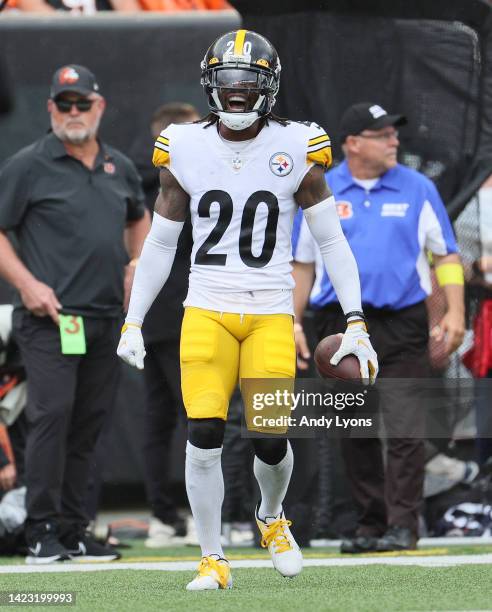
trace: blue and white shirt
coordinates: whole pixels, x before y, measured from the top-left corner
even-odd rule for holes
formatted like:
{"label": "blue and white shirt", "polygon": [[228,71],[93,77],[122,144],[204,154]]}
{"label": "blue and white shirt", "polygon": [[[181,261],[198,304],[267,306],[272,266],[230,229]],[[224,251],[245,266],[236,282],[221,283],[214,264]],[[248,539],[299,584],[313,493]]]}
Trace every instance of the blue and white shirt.
{"label": "blue and white shirt", "polygon": [[[457,252],[457,246],[451,224],[444,205],[434,184],[426,176],[399,164],[382,175],[370,189],[366,189],[351,176],[346,160],[326,174],[326,178],[335,198],[342,228],[357,261],[361,283],[363,305],[398,310],[420,302],[431,293],[430,270],[426,253],[427,249],[438,256]],[[293,260],[303,263],[316,263],[316,278],[310,299],[311,306],[316,309],[337,301],[336,295],[326,273],[318,247],[311,234],[300,209],[294,221],[293,236]]]}

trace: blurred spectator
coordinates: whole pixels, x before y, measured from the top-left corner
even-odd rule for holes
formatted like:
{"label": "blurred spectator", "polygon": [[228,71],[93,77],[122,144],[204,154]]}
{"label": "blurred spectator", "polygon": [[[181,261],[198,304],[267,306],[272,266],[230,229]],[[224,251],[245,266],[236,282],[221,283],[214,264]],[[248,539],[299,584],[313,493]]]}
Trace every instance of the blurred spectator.
{"label": "blurred spectator", "polygon": [[120,12],[137,12],[142,10],[139,4],[138,0],[15,0],[15,8],[21,11],[41,13],[51,13],[55,11],[69,12],[75,14],[92,15],[99,11],[108,11],[112,10]]}
{"label": "blurred spectator", "polygon": [[6,425],[0,425],[0,490],[7,491],[13,489],[17,480],[17,475],[15,462],[9,436],[8,435]]}
{"label": "blurred spectator", "polygon": [[0,463],[0,489],[5,492],[23,484],[26,423],[23,411],[26,400],[26,393],[25,372],[20,360],[19,350],[12,338],[12,315],[13,307],[9,304],[2,304],[0,308]]}
{"label": "blurred spectator", "polygon": [[26,400],[26,386],[24,369],[21,364],[19,352],[12,338],[12,305],[1,303],[0,308],[0,499],[0,554],[18,554],[23,552],[25,547],[23,532],[26,517],[24,475],[24,458],[27,422],[23,411]]}
{"label": "blurred spectator", "polygon": [[225,0],[138,0],[143,10],[149,11],[164,12],[188,11],[195,10],[225,10],[232,9],[231,5]]}
{"label": "blurred spectator", "polygon": [[133,12],[144,11],[165,12],[223,10],[231,10],[232,6],[225,0],[8,0],[7,8],[30,12],[44,12],[63,11],[87,15],[95,14],[96,12],[112,10],[120,12]]}
{"label": "blurred spectator", "polygon": [[[179,363],[179,344],[183,311],[182,304],[187,294],[192,242],[191,223],[189,217],[180,236],[172,270],[166,285],[157,297],[145,320],[143,331],[147,352],[144,371],[146,386],[146,414],[144,436],[145,477],[147,493],[152,513],[146,546],[152,548],[176,544],[175,536],[184,536],[186,532],[184,521],[179,515],[170,491],[172,468],[172,441],[179,417],[185,417],[181,391],[181,379]],[[154,141],[169,124],[191,122],[199,118],[198,112],[192,105],[181,102],[171,102],[156,108],[151,120],[151,136]],[[144,161],[136,163],[142,176],[147,205],[152,211],[159,188],[159,171],[152,164],[147,154]]]}
{"label": "blurred spectator", "polygon": [[135,163],[142,179],[142,185],[146,200],[146,205],[149,211],[153,212],[156,197],[160,187],[159,180],[159,172],[149,160],[148,154],[150,138],[157,137],[162,129],[160,126],[166,126],[172,123],[183,123],[193,121],[199,117],[197,110],[190,104],[183,102],[170,102],[157,107],[151,117],[149,137],[135,141],[135,150],[132,150],[131,156]]}
{"label": "blurred spectator", "polygon": [[[476,313],[473,324],[474,337],[472,348],[463,356],[463,361],[476,379],[492,378],[492,174],[480,189],[476,197],[477,210],[475,214],[478,227],[466,228],[460,222],[460,227],[464,229],[468,248],[465,261],[465,273],[467,281],[467,291],[469,298],[476,303]],[[477,381],[476,388],[476,421],[477,435],[476,439],[477,459],[482,466],[488,461],[492,462],[492,418],[490,385]],[[478,252],[480,257],[473,258]]]}
{"label": "blurred spectator", "polygon": [[[446,293],[447,311],[432,331],[438,341],[445,337],[447,353],[452,352],[461,344],[464,332],[463,274],[451,225],[444,206],[434,185],[423,175],[397,164],[398,127],[407,123],[402,115],[390,115],[377,104],[361,103],[349,108],[342,117],[341,134],[346,161],[327,173],[327,181],[334,194],[343,229],[359,266],[364,311],[380,366],[379,378],[415,379],[428,377],[430,373],[428,353],[429,330],[425,300],[431,289],[431,283],[426,248],[433,253],[437,276]],[[418,536],[418,518],[422,495],[425,456],[424,451],[425,414],[419,404],[418,385],[410,380],[405,384],[400,380],[397,389],[386,389],[381,404],[387,438],[386,464],[383,463],[382,446],[380,439],[342,438],[342,451],[353,495],[359,510],[358,527],[354,539],[343,541],[341,551],[350,553],[410,549],[415,548]],[[319,339],[344,330],[345,320],[304,219],[297,226],[301,231],[294,234],[296,324],[296,340],[302,368],[309,354],[300,321],[311,289],[316,261],[316,282],[311,297]]]}
{"label": "blurred spectator", "polygon": [[[27,498],[26,538],[30,551],[27,563],[46,563],[70,558],[110,560],[118,557],[118,553],[94,541],[86,532],[85,495],[92,453],[106,414],[114,399],[119,369],[115,354],[124,297],[124,277],[128,288],[134,271],[124,247],[124,229],[128,226],[127,244],[133,263],[139,254],[149,227],[149,216],[145,208],[139,177],[133,164],[121,153],[98,140],[97,131],[106,105],[93,74],[83,66],[67,65],[54,73],[48,106],[52,131],[5,162],[0,169],[0,274],[18,290],[13,319],[14,337],[19,346],[28,381],[28,399],[26,413],[29,424],[25,463]],[[6,234],[10,229],[19,247],[16,253]]]}

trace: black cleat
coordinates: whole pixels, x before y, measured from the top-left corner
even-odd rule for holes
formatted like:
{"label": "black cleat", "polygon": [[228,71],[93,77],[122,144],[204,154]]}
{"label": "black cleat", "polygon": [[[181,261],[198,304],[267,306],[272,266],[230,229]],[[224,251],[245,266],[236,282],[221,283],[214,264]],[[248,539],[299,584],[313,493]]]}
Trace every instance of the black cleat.
{"label": "black cleat", "polygon": [[350,554],[356,554],[372,552],[376,552],[377,548],[378,538],[371,536],[357,536],[351,539],[343,539],[340,548],[340,552]]}
{"label": "black cleat", "polygon": [[48,564],[61,561],[70,560],[70,556],[68,551],[59,540],[57,528],[50,522],[38,525],[28,530],[27,536],[28,554],[25,559],[26,564]]}
{"label": "black cleat", "polygon": [[121,554],[109,545],[98,542],[91,533],[82,530],[69,533],[63,537],[62,542],[67,548],[71,559],[75,561],[99,561],[103,562],[116,560],[121,558]]}
{"label": "black cleat", "polygon": [[410,529],[406,527],[392,526],[387,531],[377,542],[377,551],[381,552],[411,550],[415,550],[417,547],[417,538]]}

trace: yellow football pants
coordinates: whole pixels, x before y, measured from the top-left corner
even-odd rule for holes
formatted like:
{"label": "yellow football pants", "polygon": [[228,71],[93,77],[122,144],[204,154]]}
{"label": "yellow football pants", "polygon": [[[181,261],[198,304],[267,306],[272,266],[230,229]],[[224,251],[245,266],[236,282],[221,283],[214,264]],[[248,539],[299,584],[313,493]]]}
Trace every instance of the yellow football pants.
{"label": "yellow football pants", "polygon": [[181,372],[181,381],[184,404],[189,418],[220,418],[226,421],[230,398],[239,380],[245,378],[294,378],[296,361],[292,316],[285,314],[261,315],[243,315],[231,313],[223,313],[187,306],[182,325],[180,350]]}

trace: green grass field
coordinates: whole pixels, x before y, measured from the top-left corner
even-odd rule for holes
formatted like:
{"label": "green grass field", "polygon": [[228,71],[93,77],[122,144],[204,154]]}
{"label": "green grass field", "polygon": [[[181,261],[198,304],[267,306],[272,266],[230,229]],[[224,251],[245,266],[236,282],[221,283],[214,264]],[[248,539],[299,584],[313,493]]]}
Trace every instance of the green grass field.
{"label": "green grass field", "polygon": [[294,610],[356,612],[455,610],[484,610],[492,608],[492,568],[480,566],[464,566],[450,568],[388,567],[379,565],[373,566],[338,568],[306,568],[300,576],[294,579],[283,579],[272,569],[239,569],[234,572],[234,588],[230,591],[219,591],[200,593],[189,593],[184,590],[185,583],[193,577],[193,572],[117,571],[0,576],[0,590],[10,589],[36,591],[76,591],[76,610],[96,612],[115,611],[152,611],[156,610],[189,611],[285,612]]}
{"label": "green grass field", "polygon": [[[185,585],[195,574],[191,571],[119,570],[0,575],[0,590],[35,591],[76,591],[76,607],[68,608],[80,612],[130,611],[134,612],[163,610],[190,612],[229,612],[338,611],[342,612],[445,611],[492,610],[492,565],[470,565],[445,567],[393,566],[379,564],[355,567],[308,567],[295,579],[284,579],[272,569],[237,569],[233,571],[234,587],[231,591],[191,593],[185,591]],[[172,549],[148,550],[138,541],[129,549],[125,549],[123,562],[178,560],[198,560],[198,549],[187,547]],[[405,555],[412,556],[492,553],[492,546],[455,546],[446,548],[430,548]],[[231,559],[244,558],[268,559],[267,551],[252,549],[229,549],[228,553]],[[338,557],[335,549],[305,549],[305,558]],[[23,563],[23,559],[18,557],[2,560],[8,563]],[[21,606],[23,610],[34,610],[40,607]]]}

